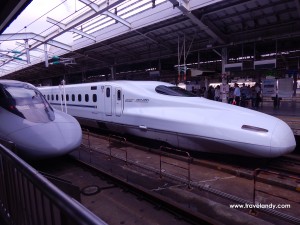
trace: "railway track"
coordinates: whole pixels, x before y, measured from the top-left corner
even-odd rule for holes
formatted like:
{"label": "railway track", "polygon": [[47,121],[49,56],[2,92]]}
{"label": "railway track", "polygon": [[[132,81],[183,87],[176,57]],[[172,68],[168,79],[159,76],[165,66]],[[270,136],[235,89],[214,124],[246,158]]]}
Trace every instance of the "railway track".
{"label": "railway track", "polygon": [[[287,202],[291,204],[293,209],[298,208],[300,201],[295,196],[296,201],[289,201],[280,194],[284,192],[292,198],[299,193],[294,190],[290,190],[283,185],[278,185],[277,190],[268,190],[269,185],[268,181],[272,176],[261,173],[256,181],[256,187],[253,186],[253,176],[256,167],[251,167],[243,168],[239,162],[237,165],[228,164],[224,164],[206,159],[191,159],[180,154],[169,154],[169,152],[161,153],[161,149],[155,149],[130,143],[121,137],[114,138],[90,133],[84,135],[82,151],[75,152],[71,155],[85,163],[99,166],[103,170],[118,177],[122,180],[146,188],[148,193],[154,193],[168,198],[172,205],[177,205],[179,201],[183,208],[188,208],[193,214],[197,214],[205,208],[205,213],[207,217],[216,218],[224,223],[239,224],[237,217],[235,221],[230,217],[230,222],[221,216],[209,203],[204,203],[203,197],[214,200],[212,202],[222,208],[221,213],[229,213],[239,214],[236,210],[228,209],[228,206],[233,203],[245,204],[261,202]],[[282,220],[282,224],[287,224],[285,222],[300,223],[299,214],[294,210],[288,211],[260,210],[259,214],[262,219],[280,224],[278,218]],[[248,216],[249,210],[240,210],[243,214],[244,219]],[[115,160],[122,164],[117,167]],[[254,191],[257,197],[253,199]],[[182,195],[190,196],[184,198],[183,199]],[[248,218],[251,222],[252,217]],[[103,161],[99,155],[102,155]],[[186,162],[190,162],[189,166]],[[109,139],[116,139],[112,141]]]}
{"label": "railway track", "polygon": [[[299,176],[300,172],[300,156],[298,155],[292,154],[273,159],[251,159],[243,157],[211,154],[203,153],[191,153],[192,164],[203,166],[213,169],[228,173],[236,176],[243,177],[249,179],[253,179],[254,173],[257,168],[261,168],[265,169],[274,170],[277,172],[284,173],[291,176]],[[156,154],[167,154],[169,158],[174,158],[183,161],[189,160],[181,155],[187,156],[187,153],[179,153],[173,149],[168,148],[160,149],[159,144],[147,143],[142,142],[134,143],[126,141],[124,137],[118,137],[119,144],[129,145],[144,151],[151,151]],[[88,143],[87,139],[91,137],[105,140],[106,139],[110,140],[110,136],[89,132],[85,138],[84,142],[85,142],[87,147],[91,147]],[[272,185],[284,186],[282,179],[275,179]],[[262,182],[268,183],[268,179],[261,179]],[[295,184],[291,189],[294,189]]]}
{"label": "railway track", "polygon": [[171,204],[168,200],[154,193],[149,194],[149,191],[142,187],[118,178],[96,167],[82,161],[74,159],[76,158],[70,156],[55,160],[55,168],[52,161],[42,162],[42,164],[35,163],[33,166],[38,170],[42,172],[45,176],[66,181],[80,188],[81,203],[109,224],[150,224],[172,224],[176,225],[199,224],[218,224],[218,221],[201,214],[195,214],[175,204]]}
{"label": "railway track", "polygon": [[295,176],[298,176],[300,180],[300,156],[294,155],[286,155],[288,156],[283,156],[277,159],[272,160],[269,164],[268,166],[273,169],[278,170],[276,171],[281,171],[287,174]]}
{"label": "railway track", "polygon": [[[253,170],[249,168],[242,168],[240,162],[232,169],[230,164],[223,165],[215,161],[210,163],[208,159],[193,159],[183,154],[170,154],[171,149],[165,148],[162,155],[162,149],[156,149],[129,143],[123,137],[101,136],[85,132],[81,148],[71,154],[69,158],[65,158],[59,162],[55,159],[55,168],[50,160],[48,164],[44,163],[36,168],[58,178],[64,179],[79,187],[81,191],[80,196],[84,205],[110,224],[131,224],[135,223],[150,224],[204,224],[240,224],[246,221],[250,224],[259,223],[295,224],[300,223],[300,213],[296,210],[299,206],[300,200],[294,192],[284,187],[273,188],[261,181],[270,179],[270,174],[261,173],[256,181],[256,186],[252,188],[254,182],[248,176],[245,180],[243,173],[253,177]],[[283,210],[255,209],[256,217],[249,215],[249,209],[233,209],[228,207],[232,204],[251,204],[260,202],[266,204],[271,202],[284,203],[289,203],[293,210]],[[147,207],[143,205],[138,206],[140,202],[147,203]],[[156,221],[153,217],[164,218]]]}

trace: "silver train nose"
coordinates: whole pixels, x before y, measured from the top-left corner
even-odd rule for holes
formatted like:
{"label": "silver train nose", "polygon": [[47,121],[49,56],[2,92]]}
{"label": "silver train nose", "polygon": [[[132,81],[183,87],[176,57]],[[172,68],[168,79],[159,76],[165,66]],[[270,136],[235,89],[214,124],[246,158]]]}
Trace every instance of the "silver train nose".
{"label": "silver train nose", "polygon": [[20,130],[13,133],[9,135],[9,139],[13,141],[17,144],[17,147],[21,149],[20,154],[22,157],[30,159],[40,159],[44,158],[60,156],[66,154],[75,149],[81,144],[82,136],[82,132],[80,126],[77,121],[75,122],[59,122],[43,123]]}
{"label": "silver train nose", "polygon": [[294,136],[293,132],[289,126],[284,122],[280,120],[279,120],[276,125],[271,137],[270,150],[271,157],[277,157],[286,154],[290,153],[295,149],[296,145],[295,137]]}

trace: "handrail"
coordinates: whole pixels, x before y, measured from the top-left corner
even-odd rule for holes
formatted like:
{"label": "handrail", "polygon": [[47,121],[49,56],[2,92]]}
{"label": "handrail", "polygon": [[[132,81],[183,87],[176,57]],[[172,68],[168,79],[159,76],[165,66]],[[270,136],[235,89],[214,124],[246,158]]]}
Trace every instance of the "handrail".
{"label": "handrail", "polygon": [[[90,137],[90,133],[89,129],[83,128],[82,127],[83,134],[86,133],[87,133],[87,137],[85,139],[84,135],[82,135],[82,139],[83,141],[86,140],[88,144],[89,153],[90,161],[89,160],[90,164],[92,160],[92,150],[91,146],[90,142],[91,144]],[[81,157],[80,152],[82,151],[78,151],[78,158],[80,159]],[[84,146],[85,145],[84,143],[80,144]]]}
{"label": "handrail", "polygon": [[[111,142],[113,138],[115,141],[119,141],[121,143],[126,143],[127,139],[124,137],[111,134],[110,136],[109,134],[109,143],[110,159],[111,159],[112,155],[111,153],[112,151]],[[124,152],[125,154],[125,162],[127,166],[128,164],[128,154],[126,149],[118,149]]]}
{"label": "handrail", "polygon": [[0,138],[0,145],[2,145],[7,148],[11,150],[13,152],[18,155],[16,146],[14,142]]}
{"label": "handrail", "polygon": [[90,133],[89,129],[83,128],[82,129],[83,133],[87,133],[87,138],[83,137],[85,136],[83,135],[82,139],[87,141],[88,142],[88,146],[90,149]]}
{"label": "handrail", "polygon": [[3,218],[8,224],[23,225],[38,225],[47,223],[48,224],[56,225],[60,224],[73,225],[84,225],[88,224],[93,225],[105,225],[106,223],[76,201],[68,196],[40,174],[33,168],[7,148],[0,144],[0,213]]}
{"label": "handrail", "polygon": [[[163,163],[174,166],[175,167],[179,167],[179,168],[187,170],[188,176],[187,174],[188,183],[188,187],[191,188],[191,179],[190,170],[190,166],[192,159],[192,158],[189,153],[189,152],[184,151],[177,149],[164,146],[160,146],[160,176],[162,179],[162,165]],[[187,157],[187,169],[186,167],[182,167],[178,165],[171,163],[162,160],[162,155],[163,149],[174,151],[181,154],[185,154]]]}
{"label": "handrail", "polygon": [[[293,180],[295,180],[300,183],[300,178],[296,176],[289,175],[280,173],[272,170],[262,169],[263,168],[258,168],[254,170],[253,177],[253,183],[254,181],[253,189],[253,193],[252,200],[254,205],[255,205],[256,195],[257,187],[256,189],[256,184],[258,175],[262,172],[270,174],[277,175],[282,177],[289,178]],[[290,199],[286,199],[292,202],[294,202],[294,201]]]}

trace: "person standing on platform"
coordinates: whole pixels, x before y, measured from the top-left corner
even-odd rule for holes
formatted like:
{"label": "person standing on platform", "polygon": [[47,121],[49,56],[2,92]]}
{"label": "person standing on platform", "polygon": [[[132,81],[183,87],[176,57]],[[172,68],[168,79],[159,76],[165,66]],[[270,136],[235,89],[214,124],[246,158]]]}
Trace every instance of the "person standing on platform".
{"label": "person standing on platform", "polygon": [[243,83],[241,89],[240,87],[241,97],[241,104],[239,104],[243,107],[247,106],[246,105],[246,102],[247,88],[245,85],[245,83]]}
{"label": "person standing on platform", "polygon": [[255,86],[252,86],[251,89],[251,104],[252,108],[255,108],[256,100],[256,95]]}
{"label": "person standing on platform", "polygon": [[255,104],[255,108],[257,109],[259,105],[259,104],[261,101],[261,89],[259,83],[256,83],[255,86],[256,99]]}
{"label": "person standing on platform", "polygon": [[209,86],[207,96],[208,99],[213,100],[214,100],[215,91],[213,87],[214,86]]}
{"label": "person standing on platform", "polygon": [[228,102],[229,104],[233,104],[234,96],[234,87],[230,87],[229,89],[228,98]]}
{"label": "person standing on platform", "polygon": [[238,105],[240,105],[240,100],[241,94],[239,86],[236,82],[235,84],[234,95],[234,99],[236,103],[236,105],[240,106]]}
{"label": "person standing on platform", "polygon": [[216,88],[215,87],[215,92],[214,97],[215,101],[220,101],[220,95],[221,97],[220,93],[221,95],[220,91],[220,87],[218,84]]}

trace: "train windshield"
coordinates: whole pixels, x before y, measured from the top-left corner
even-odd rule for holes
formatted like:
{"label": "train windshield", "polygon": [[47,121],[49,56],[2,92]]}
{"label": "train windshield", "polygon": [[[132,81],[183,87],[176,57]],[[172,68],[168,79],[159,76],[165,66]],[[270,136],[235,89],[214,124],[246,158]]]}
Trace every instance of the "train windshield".
{"label": "train windshield", "polygon": [[0,103],[2,107],[15,114],[32,122],[40,123],[44,123],[49,122],[54,120],[55,116],[52,108],[49,103],[45,100],[44,96],[35,88],[27,84],[11,83],[13,84],[2,84],[0,87],[0,99],[1,99]]}
{"label": "train windshield", "polygon": [[186,90],[176,86],[168,86],[160,85],[155,88],[155,90],[156,92],[161,94],[174,96],[189,97],[197,97],[196,95]]}

